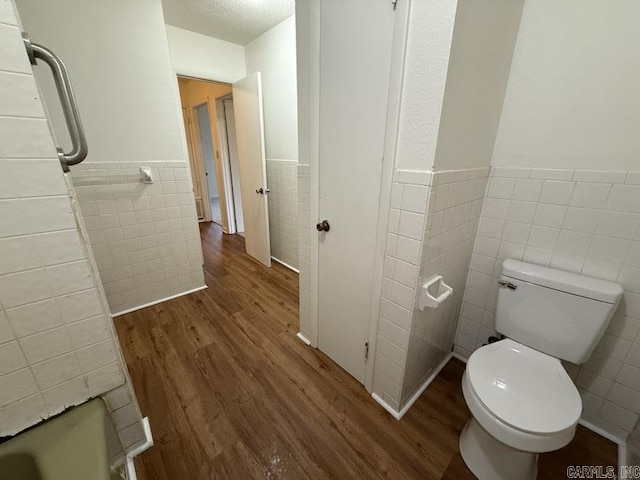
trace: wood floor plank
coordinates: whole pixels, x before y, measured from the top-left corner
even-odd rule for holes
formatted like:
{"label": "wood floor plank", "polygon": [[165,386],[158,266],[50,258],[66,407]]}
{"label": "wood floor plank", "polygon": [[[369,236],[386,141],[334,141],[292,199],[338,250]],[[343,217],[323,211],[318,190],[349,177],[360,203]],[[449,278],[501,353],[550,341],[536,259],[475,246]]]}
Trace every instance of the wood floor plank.
{"label": "wood floor plank", "polygon": [[[245,254],[243,237],[223,234],[216,224],[202,224],[201,231],[208,289],[116,318],[116,327],[143,413],[149,417],[156,445],[136,459],[139,480],[270,479],[473,479],[458,452],[458,436],[469,415],[459,384],[465,367],[457,360],[451,361],[399,423],[379,406],[359,383],[319,351],[303,344],[295,336],[298,330],[298,282],[296,273],[276,263],[268,269]],[[562,450],[541,456],[539,479],[563,478],[568,464],[615,465],[616,445],[580,427],[574,441]]]}

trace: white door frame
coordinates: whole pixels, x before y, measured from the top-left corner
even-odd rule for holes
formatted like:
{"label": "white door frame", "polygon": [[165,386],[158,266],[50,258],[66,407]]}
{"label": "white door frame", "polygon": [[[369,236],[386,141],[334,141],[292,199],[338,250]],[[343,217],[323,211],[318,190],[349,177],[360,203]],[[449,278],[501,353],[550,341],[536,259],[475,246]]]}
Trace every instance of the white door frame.
{"label": "white door frame", "polygon": [[192,107],[187,107],[191,120],[191,132],[194,142],[194,157],[197,180],[201,195],[201,201],[203,202],[204,222],[212,222],[212,212],[206,168],[206,164],[202,148],[202,141],[200,121],[197,111],[198,108],[206,105],[209,117],[210,115],[208,102],[204,102]]}
{"label": "white door frame", "polygon": [[234,234],[237,232],[236,223],[236,218],[234,204],[232,179],[227,132],[227,123],[224,111],[224,99],[232,99],[232,93],[215,99],[216,113],[216,118],[218,129],[218,133],[222,158],[223,176],[223,182],[225,191],[226,205],[228,224],[228,234]]}
{"label": "white door frame", "polygon": [[211,205],[208,199],[208,185],[206,179],[204,162],[202,156],[200,140],[200,128],[197,114],[193,111],[196,109],[188,105],[182,106],[183,116],[186,117],[185,132],[188,150],[190,170],[191,169],[193,194],[196,201],[198,197],[195,193],[199,193],[202,212],[203,216],[201,221],[206,222],[212,221]]}
{"label": "white door frame", "polygon": [[[235,119],[235,111],[233,95],[222,97],[222,110],[225,120],[227,153],[229,158],[229,173],[230,193],[233,205],[232,209],[235,217],[235,227],[236,231],[243,236],[245,231],[244,212],[244,208],[242,200],[240,164],[238,156],[238,146]],[[266,172],[266,163],[265,165],[265,174]]]}
{"label": "white door frame", "polygon": [[[365,367],[365,389],[372,393],[374,384],[375,360],[385,251],[393,174],[396,157],[396,150],[404,68],[404,64],[411,0],[397,2],[394,24],[394,37],[392,49],[392,63],[388,102],[387,120],[379,207],[378,226],[376,234],[376,254],[372,293],[368,340],[369,344],[369,355]],[[300,137],[300,150],[307,148],[310,167],[310,208],[311,222],[319,221],[319,157],[320,90],[319,86],[320,72],[320,0],[306,0],[303,8],[299,4],[304,1],[297,0],[296,14],[306,14],[307,18],[298,18],[298,26],[303,24],[305,28],[296,28],[297,44],[305,60],[308,77],[304,87],[308,90],[308,124],[303,126],[309,130],[308,138]],[[318,236],[312,233],[311,238],[310,279],[310,316],[306,339],[316,348],[318,343],[318,303],[319,245]],[[299,101],[307,96],[299,94]]]}

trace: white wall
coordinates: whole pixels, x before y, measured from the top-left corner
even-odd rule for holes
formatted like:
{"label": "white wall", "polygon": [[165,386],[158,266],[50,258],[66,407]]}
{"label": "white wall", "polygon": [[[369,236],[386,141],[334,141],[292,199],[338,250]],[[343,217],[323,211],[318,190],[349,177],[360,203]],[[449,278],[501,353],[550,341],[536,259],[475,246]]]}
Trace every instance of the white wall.
{"label": "white wall", "polygon": [[434,171],[489,167],[499,122],[524,0],[486,0],[482,2],[471,0],[458,0],[451,50],[434,166]]}
{"label": "white wall", "polygon": [[[17,4],[26,30],[31,36],[33,42],[45,45],[62,58],[70,73],[89,147],[88,161],[179,160],[187,158],[183,140],[181,116],[176,108],[179,104],[176,81],[170,65],[160,3],[152,0],[140,0],[133,2],[118,0],[108,4],[75,0],[64,0],[43,3],[26,0],[17,0]],[[52,117],[56,138],[66,144],[68,135],[48,68],[42,64],[36,68],[36,76],[43,91],[45,102]]]}
{"label": "white wall", "polygon": [[297,117],[296,41],[295,16],[291,16],[245,46],[246,70],[248,74],[259,70],[262,75],[266,152],[267,159],[298,160]]}
{"label": "white wall", "polygon": [[[73,169],[74,182],[82,175],[83,180],[77,182],[79,198],[112,312],[120,312],[203,286],[201,247],[196,243],[199,236],[194,201],[187,196],[191,190],[185,137],[176,77],[170,62],[161,3],[153,0],[117,1],[107,3],[64,0],[43,3],[17,0],[25,27],[34,42],[47,46],[61,57],[69,69],[89,147],[87,160]],[[37,76],[58,140],[68,136],[56,93],[46,66],[39,66]],[[139,169],[143,166],[155,168],[156,184],[144,185],[139,182]]]}
{"label": "white wall", "polygon": [[398,134],[397,156],[394,167],[405,169],[431,170],[434,163],[452,39],[457,0],[447,0],[439,2],[415,1],[411,2],[404,66],[404,76]]}
{"label": "white wall", "polygon": [[549,168],[637,170],[640,148],[640,90],[640,64],[637,60],[640,37],[637,21],[640,16],[640,3],[634,0],[620,0],[615,2],[538,0],[525,3],[492,164],[496,166],[511,166]]}
{"label": "white wall", "polygon": [[181,75],[204,79],[215,80],[221,82],[232,83],[246,76],[245,69],[245,54],[243,46],[231,43],[170,25],[166,25],[166,29],[171,62],[176,73]]}
{"label": "white wall", "polygon": [[77,205],[63,175],[43,106],[21,38],[21,27],[12,2],[2,1],[0,5],[0,164],[3,173],[0,179],[0,436],[11,435],[93,397],[104,394],[118,430],[122,446],[126,448],[144,440],[137,403],[128,381],[118,342],[87,244],[77,225]]}

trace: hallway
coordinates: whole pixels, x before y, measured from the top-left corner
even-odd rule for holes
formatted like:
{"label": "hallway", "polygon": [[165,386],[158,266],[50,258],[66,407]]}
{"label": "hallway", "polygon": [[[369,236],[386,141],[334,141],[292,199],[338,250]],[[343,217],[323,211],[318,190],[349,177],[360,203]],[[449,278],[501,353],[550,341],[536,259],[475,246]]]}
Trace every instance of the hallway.
{"label": "hallway", "polygon": [[[400,423],[387,414],[356,381],[319,351],[306,346],[295,337],[298,330],[298,275],[275,262],[271,268],[263,267],[244,253],[244,241],[239,235],[223,235],[219,226],[212,223],[200,225],[205,261],[205,276],[208,289],[114,319],[143,414],[149,417],[156,446],[135,459],[139,480],[287,478],[295,479],[312,478],[472,479],[457,452],[458,435],[469,414],[459,386],[464,364],[452,360]],[[569,447],[541,457],[539,478],[565,478],[567,464],[616,464],[616,446],[579,426],[576,438]]]}

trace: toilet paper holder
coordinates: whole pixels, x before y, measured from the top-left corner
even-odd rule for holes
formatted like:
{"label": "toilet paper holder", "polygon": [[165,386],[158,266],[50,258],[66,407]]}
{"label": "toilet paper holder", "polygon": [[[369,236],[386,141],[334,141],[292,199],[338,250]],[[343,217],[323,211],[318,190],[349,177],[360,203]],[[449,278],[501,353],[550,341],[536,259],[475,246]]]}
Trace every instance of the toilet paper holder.
{"label": "toilet paper holder", "polygon": [[435,275],[422,284],[419,297],[418,308],[422,311],[425,307],[434,308],[438,308],[440,304],[446,300],[452,293],[453,289],[443,281],[443,277],[440,275]]}

